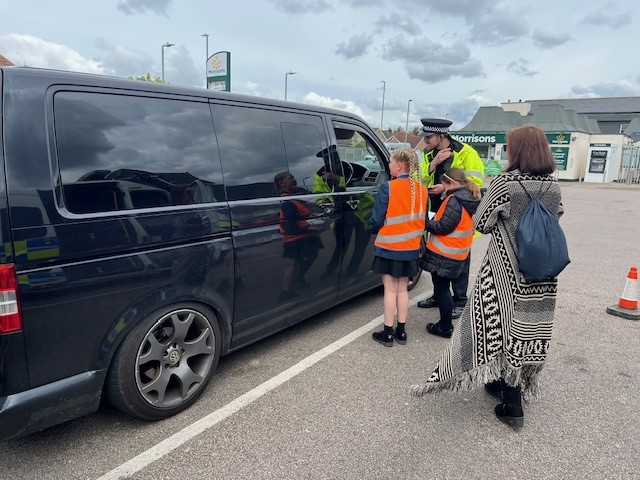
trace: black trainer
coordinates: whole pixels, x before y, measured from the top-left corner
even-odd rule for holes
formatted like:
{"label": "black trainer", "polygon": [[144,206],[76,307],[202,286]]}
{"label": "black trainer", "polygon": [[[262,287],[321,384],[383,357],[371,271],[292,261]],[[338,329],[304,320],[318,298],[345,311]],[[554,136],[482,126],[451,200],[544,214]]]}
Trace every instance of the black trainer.
{"label": "black trainer", "polygon": [[452,311],[452,319],[456,319],[460,318],[463,312],[464,308],[465,307],[454,307]]}
{"label": "black trainer", "polygon": [[393,347],[394,337],[393,333],[386,333],[385,331],[381,331],[379,332],[375,332],[372,334],[372,338],[379,343],[385,346],[386,347]]}
{"label": "black trainer", "polygon": [[437,302],[433,296],[426,299],[419,301],[417,305],[420,308],[433,308],[438,306]]}

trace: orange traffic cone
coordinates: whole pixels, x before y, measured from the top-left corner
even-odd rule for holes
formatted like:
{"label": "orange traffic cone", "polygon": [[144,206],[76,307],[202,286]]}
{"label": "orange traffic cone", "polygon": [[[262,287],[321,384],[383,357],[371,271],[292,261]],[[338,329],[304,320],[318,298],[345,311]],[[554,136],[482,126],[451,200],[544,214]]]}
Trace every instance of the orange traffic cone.
{"label": "orange traffic cone", "polygon": [[618,304],[607,308],[607,313],[629,319],[636,320],[640,320],[640,310],[638,310],[638,272],[637,267],[631,267],[627,277],[625,288],[619,300]]}

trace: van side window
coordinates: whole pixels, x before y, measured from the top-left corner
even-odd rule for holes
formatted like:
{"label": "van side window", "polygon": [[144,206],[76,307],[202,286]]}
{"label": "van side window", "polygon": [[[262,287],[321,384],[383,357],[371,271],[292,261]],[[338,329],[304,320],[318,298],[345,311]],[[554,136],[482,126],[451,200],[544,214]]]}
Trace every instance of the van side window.
{"label": "van side window", "polygon": [[322,151],[326,146],[326,137],[321,116],[317,116],[226,105],[213,105],[212,109],[217,139],[224,172],[228,200],[235,200],[263,198],[278,196],[274,182],[275,175],[286,170],[294,176],[297,184],[295,194],[303,194],[312,193],[316,174],[325,164]]}
{"label": "van side window", "polygon": [[208,104],[187,101],[82,92],[59,92],[53,97],[58,158],[65,206],[72,213],[94,213],[225,201],[221,170]]}
{"label": "van side window", "polygon": [[354,127],[350,127],[342,123],[339,125],[334,125],[334,131],[336,136],[337,152],[348,180],[346,186],[366,186],[375,185],[380,183],[388,178],[385,166],[384,156],[376,146],[372,139]]}
{"label": "van side window", "polygon": [[349,137],[347,138],[341,138],[338,135],[338,152],[341,160],[351,163],[361,164],[368,167],[372,170],[379,171],[384,170],[384,164],[381,156],[377,151],[370,140],[357,131],[352,131],[350,136],[346,135],[346,130],[343,129],[342,137]]}

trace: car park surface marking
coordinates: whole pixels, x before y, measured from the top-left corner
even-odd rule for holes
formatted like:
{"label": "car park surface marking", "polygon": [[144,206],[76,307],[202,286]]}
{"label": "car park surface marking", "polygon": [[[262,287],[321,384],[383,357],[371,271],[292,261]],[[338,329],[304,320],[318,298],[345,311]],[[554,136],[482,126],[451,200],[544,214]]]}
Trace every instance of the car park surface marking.
{"label": "car park surface marking", "polygon": [[[361,327],[300,361],[296,364],[249,391],[217,410],[191,424],[159,443],[103,475],[97,480],[115,480],[127,477],[137,472],[176,449],[203,432],[229,417],[273,390],[360,337],[379,325],[383,322],[383,314]],[[420,298],[415,298],[410,300],[410,306],[415,305]]]}

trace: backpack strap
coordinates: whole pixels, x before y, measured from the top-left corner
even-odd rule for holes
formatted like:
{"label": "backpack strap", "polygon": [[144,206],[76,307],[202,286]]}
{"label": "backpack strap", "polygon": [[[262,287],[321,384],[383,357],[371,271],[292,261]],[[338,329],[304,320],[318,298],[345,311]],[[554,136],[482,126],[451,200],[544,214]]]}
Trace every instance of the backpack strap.
{"label": "backpack strap", "polygon": [[[537,193],[536,198],[540,198],[544,196],[549,190],[553,183],[552,181],[549,181],[547,188],[543,193],[542,189],[546,180],[542,179],[541,181],[542,183],[538,192]],[[527,190],[524,185],[517,176],[513,176],[518,182],[528,197],[530,202],[534,199],[533,198],[529,192]]]}
{"label": "backpack strap", "polygon": [[[524,185],[515,174],[514,177],[520,185],[521,187],[528,197],[530,203],[533,199],[533,198]],[[512,249],[515,253],[514,245],[509,235],[506,233],[506,237],[509,242]],[[545,195],[552,185],[552,182],[550,181],[548,186],[546,190],[539,196],[541,197]],[[538,193],[539,195],[544,185],[545,180],[542,180],[543,186],[542,184]],[[505,227],[506,228],[505,220],[501,218],[500,219]],[[540,198],[537,195],[536,198]]]}

